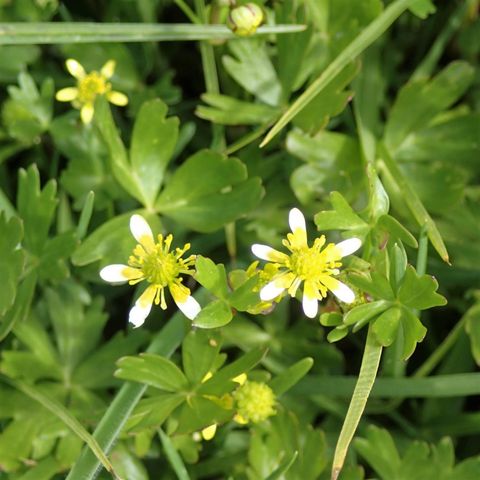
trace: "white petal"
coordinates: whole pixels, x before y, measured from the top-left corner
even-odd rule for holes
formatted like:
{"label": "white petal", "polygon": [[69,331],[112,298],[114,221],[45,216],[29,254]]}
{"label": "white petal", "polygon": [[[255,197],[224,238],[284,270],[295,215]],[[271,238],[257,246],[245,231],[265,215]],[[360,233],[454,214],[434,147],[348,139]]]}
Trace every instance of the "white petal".
{"label": "white petal", "polygon": [[130,229],[132,234],[137,241],[141,244],[147,246],[144,244],[150,245],[154,242],[152,230],[146,220],[140,215],[134,214],[130,219]]}
{"label": "white petal", "polygon": [[201,307],[197,301],[189,294],[185,302],[180,302],[173,298],[178,307],[186,317],[192,320],[197,316],[201,309]]}
{"label": "white petal", "polygon": [[260,297],[262,301],[268,301],[272,300],[282,293],[285,289],[285,287],[284,286],[280,286],[275,282],[277,281],[272,281],[263,287],[260,291]]}
{"label": "white petal", "polygon": [[144,323],[146,318],[149,314],[152,308],[152,304],[141,305],[137,302],[134,307],[130,310],[129,317],[129,322],[133,324],[134,328],[136,328],[140,326]]}
{"label": "white petal", "polygon": [[70,74],[74,77],[78,79],[81,79],[85,77],[86,73],[83,67],[77,60],[71,59],[67,59],[66,62],[66,67]]}
{"label": "white petal", "polygon": [[304,294],[303,296],[302,303],[303,309],[306,316],[310,318],[314,318],[317,316],[318,312],[318,299],[316,298],[311,298]]}
{"label": "white petal", "polygon": [[260,244],[253,244],[251,248],[252,253],[257,257],[263,260],[270,261],[281,261],[285,254],[278,251],[269,246]]}
{"label": "white petal", "polygon": [[125,265],[119,264],[113,264],[102,268],[99,274],[102,279],[107,282],[114,283],[119,283],[128,281],[130,279],[125,274],[125,270],[129,268]]}
{"label": "white petal", "polygon": [[306,224],[304,216],[302,212],[297,208],[294,208],[290,210],[289,215],[289,225],[292,232],[293,233],[298,229],[300,229],[304,231],[306,231]]}
{"label": "white petal", "polygon": [[334,295],[340,300],[345,303],[353,303],[355,299],[355,295],[353,291],[346,285],[341,282],[338,281],[338,286],[334,289],[331,290]]}
{"label": "white petal", "polygon": [[101,69],[101,75],[108,79],[112,77],[114,73],[116,63],[114,60],[110,60],[105,63]]}
{"label": "white petal", "polygon": [[353,237],[353,238],[348,239],[336,244],[336,248],[339,249],[340,253],[342,257],[348,256],[356,251],[360,248],[362,243],[360,239],[358,238]]}
{"label": "white petal", "polygon": [[82,122],[86,125],[88,125],[92,120],[94,113],[94,108],[93,104],[89,103],[90,104],[85,104],[81,109],[80,114]]}

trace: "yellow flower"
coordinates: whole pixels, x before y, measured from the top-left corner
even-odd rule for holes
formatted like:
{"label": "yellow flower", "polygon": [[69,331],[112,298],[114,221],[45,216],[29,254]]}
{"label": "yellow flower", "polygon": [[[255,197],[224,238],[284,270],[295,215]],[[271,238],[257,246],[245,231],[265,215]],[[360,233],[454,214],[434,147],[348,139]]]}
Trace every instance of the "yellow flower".
{"label": "yellow flower", "polygon": [[56,93],[56,100],[64,102],[71,102],[74,107],[80,110],[81,118],[84,124],[89,124],[93,118],[95,98],[99,95],[104,95],[110,103],[120,106],[125,106],[128,102],[127,96],[122,93],[112,90],[111,84],[108,80],[112,77],[115,69],[115,60],[108,60],[99,72],[93,71],[87,74],[81,64],[77,61],[69,58],[66,62],[66,68],[73,77],[77,79],[77,86],[64,88],[60,90]]}
{"label": "yellow flower", "polygon": [[107,282],[116,283],[128,282],[132,285],[144,280],[150,284],[138,299],[129,314],[129,322],[136,327],[142,325],[150,312],[153,303],[160,304],[162,309],[166,309],[165,288],[168,288],[176,304],[186,317],[192,320],[196,317],[201,308],[197,301],[192,297],[188,288],[182,284],[182,274],[191,275],[195,272],[189,268],[195,264],[195,256],[191,255],[183,260],[182,255],[190,248],[190,244],[186,244],[182,249],[178,248],[171,252],[170,248],[173,238],[171,234],[165,237],[158,235],[156,244],[150,226],[142,216],[135,214],[130,218],[130,230],[138,243],[128,261],[128,265],[116,264],[106,266],[100,272],[101,278]]}
{"label": "yellow flower", "polygon": [[280,252],[266,245],[256,244],[252,245],[252,251],[258,258],[272,262],[279,267],[279,272],[271,281],[260,290],[260,298],[264,301],[269,301],[277,297],[286,290],[293,298],[303,282],[303,295],[302,304],[305,315],[311,318],[317,317],[318,309],[318,301],[326,297],[329,290],[344,303],[352,303],[355,299],[355,294],[350,288],[334,277],[340,273],[339,269],[342,265],[340,261],[342,257],[352,254],[362,245],[359,238],[351,238],[336,244],[330,243],[323,248],[326,240],[324,235],[316,239],[312,247],[308,247],[305,219],[301,211],[295,208],[289,212],[289,223],[292,233],[287,234],[287,239],[283,240],[283,245],[289,250],[289,254]]}
{"label": "yellow flower", "polygon": [[253,423],[260,423],[276,413],[275,408],[276,399],[274,393],[270,387],[264,383],[251,381],[247,381],[237,389],[234,395],[236,405],[237,413],[235,417],[235,421],[240,424]]}
{"label": "yellow flower", "polygon": [[243,36],[248,36],[254,34],[259,26],[261,25],[264,19],[264,14],[261,8],[256,3],[247,3],[247,4],[238,6],[230,11],[227,21],[229,27],[236,35]]}

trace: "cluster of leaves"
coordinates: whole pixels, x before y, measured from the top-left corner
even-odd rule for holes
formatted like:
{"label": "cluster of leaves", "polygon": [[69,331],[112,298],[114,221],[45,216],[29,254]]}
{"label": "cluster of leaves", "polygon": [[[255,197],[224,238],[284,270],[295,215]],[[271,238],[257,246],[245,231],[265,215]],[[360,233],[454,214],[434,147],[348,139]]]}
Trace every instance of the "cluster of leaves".
{"label": "cluster of leaves", "polygon": [[[399,2],[340,0],[288,0],[260,2],[270,24],[305,24],[303,32],[202,42],[197,50],[189,43],[153,44],[87,43],[56,46],[14,45],[0,49],[1,116],[0,135],[0,383],[0,480],[36,480],[94,478],[97,456],[107,470],[100,475],[140,480],[151,478],[214,478],[311,480],[329,478],[332,450],[344,419],[363,345],[361,328],[367,325],[378,347],[386,347],[378,381],[411,382],[411,389],[375,393],[340,479],[363,480],[371,469],[381,479],[428,478],[471,480],[480,476],[478,453],[471,446],[480,434],[480,422],[463,395],[480,394],[476,365],[480,364],[480,243],[478,202],[479,92],[475,71],[479,48],[476,0],[435,7],[430,0],[403,2],[410,9],[386,35],[351,59],[299,110],[279,140],[258,149],[260,138],[290,106],[318,83],[325,71],[352,45],[358,46]],[[318,321],[306,321],[297,302],[284,300],[267,308],[260,300],[261,275],[251,265],[250,244],[259,242],[282,248],[288,209],[297,204],[332,241],[355,236],[362,239],[362,254],[348,259],[339,278],[356,292],[356,303],[347,306],[328,298]],[[188,285],[203,308],[192,324],[178,312],[153,310],[143,330],[126,330],[127,311],[139,293],[128,286],[113,289],[101,284],[97,273],[103,265],[126,262],[135,244],[128,227],[132,212],[145,216],[155,232],[173,232],[177,243],[190,242],[196,257],[195,274]],[[201,21],[215,21],[224,7],[213,1],[206,13],[204,0],[82,3],[30,0],[5,3],[0,10],[1,22],[92,20],[100,22],[168,22],[184,13]],[[104,98],[97,98],[93,123],[84,126],[74,108],[53,102],[55,90],[72,85],[62,62],[74,57],[91,72],[110,60],[117,62],[112,84],[129,96],[128,108],[111,110]],[[233,379],[246,373],[251,380],[267,384],[277,396],[276,415],[257,425],[239,426],[233,420],[236,412],[230,401],[239,385]],[[211,442],[199,440],[199,431],[214,424],[220,428]],[[388,431],[369,425],[370,421],[390,426]],[[461,460],[455,464],[453,443]]]}

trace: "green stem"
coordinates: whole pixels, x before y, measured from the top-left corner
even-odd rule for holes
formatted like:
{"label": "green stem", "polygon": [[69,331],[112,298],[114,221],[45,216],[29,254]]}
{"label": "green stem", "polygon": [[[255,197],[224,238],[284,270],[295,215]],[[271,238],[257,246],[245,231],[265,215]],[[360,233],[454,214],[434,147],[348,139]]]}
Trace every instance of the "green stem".
{"label": "green stem", "polygon": [[359,423],[375,380],[377,374],[382,352],[382,347],[375,339],[371,325],[369,327],[360,371],[346,416],[336,446],[332,468],[331,479],[336,480],[341,472],[348,449]]}
{"label": "green stem", "polygon": [[376,18],[348,45],[342,51],[327,67],[321,74],[296,100],[281,117],[267,134],[260,146],[263,147],[268,143],[302,110],[342,71],[344,67],[356,58],[386,31],[402,13],[418,0],[397,0],[392,3]]}
{"label": "green stem", "polygon": [[184,2],[184,0],[174,0],[175,3],[182,11],[193,24],[201,24],[200,20],[197,16],[189,6],[189,5]]}
{"label": "green stem", "polygon": [[[236,38],[234,34],[224,25],[172,24],[124,23],[52,22],[36,23],[32,22],[20,22],[16,23],[0,23],[0,45],[41,44],[66,44],[110,42],[133,42],[219,40]],[[306,27],[302,25],[278,25],[274,26],[263,26],[257,30],[256,35],[267,35],[283,33],[291,33],[303,31]]]}
{"label": "green stem", "polygon": [[[146,385],[127,382],[121,388],[94,431],[93,437],[104,452],[108,453],[134,408],[146,390]],[[183,339],[187,331],[185,322],[180,314],[176,314],[157,335],[152,342],[147,351],[168,357],[172,355]],[[65,480],[89,480],[93,479],[100,465],[98,458],[92,453],[90,449],[85,448]]]}
{"label": "green stem", "polygon": [[379,164],[381,168],[386,169],[389,175],[403,193],[406,204],[420,227],[425,227],[429,238],[433,246],[442,259],[449,264],[449,256],[447,250],[440,233],[434,221],[431,217],[414,189],[413,189],[395,160],[389,153],[384,145],[380,145],[380,152],[382,160]]}
{"label": "green stem", "polygon": [[434,42],[427,54],[419,65],[418,65],[410,79],[410,82],[413,81],[430,76],[441,57],[449,41],[461,25],[463,19],[468,8],[468,1],[461,2],[451,16],[449,16],[447,23],[440,33],[436,37]]}
{"label": "green stem", "polygon": [[448,335],[420,367],[414,372],[412,376],[417,378],[429,375],[453,346],[454,346],[457,341],[459,336],[464,329],[467,318],[465,314],[462,319],[458,322]]}

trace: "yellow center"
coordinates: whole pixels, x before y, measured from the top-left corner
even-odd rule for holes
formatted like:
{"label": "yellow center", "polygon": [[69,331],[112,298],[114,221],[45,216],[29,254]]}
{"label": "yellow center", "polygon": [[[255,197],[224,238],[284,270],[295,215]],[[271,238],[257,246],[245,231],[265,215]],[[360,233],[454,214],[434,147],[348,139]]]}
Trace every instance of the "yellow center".
{"label": "yellow center", "polygon": [[78,99],[81,103],[85,104],[89,103],[93,103],[97,95],[102,95],[108,92],[111,88],[111,84],[105,80],[107,79],[99,73],[95,71],[93,71],[78,81]]}
{"label": "yellow center", "polygon": [[173,236],[169,235],[164,239],[162,235],[158,235],[158,243],[146,247],[141,245],[137,245],[129,259],[128,264],[132,267],[140,269],[143,275],[142,278],[147,280],[150,283],[160,287],[165,287],[180,283],[178,277],[182,274],[191,274],[194,272],[188,268],[193,265],[195,261],[194,254],[185,259],[181,258],[184,252],[190,248],[190,244],[186,244],[183,249],[176,248],[175,251],[169,251]]}
{"label": "yellow center", "polygon": [[341,265],[341,256],[334,244],[329,244],[322,251],[323,239],[317,239],[312,247],[305,246],[298,248],[289,248],[292,252],[286,261],[285,265],[290,271],[294,273],[296,277],[302,280],[309,280],[316,281],[325,274],[329,275],[334,274]]}

